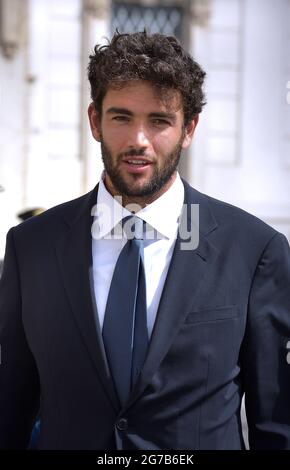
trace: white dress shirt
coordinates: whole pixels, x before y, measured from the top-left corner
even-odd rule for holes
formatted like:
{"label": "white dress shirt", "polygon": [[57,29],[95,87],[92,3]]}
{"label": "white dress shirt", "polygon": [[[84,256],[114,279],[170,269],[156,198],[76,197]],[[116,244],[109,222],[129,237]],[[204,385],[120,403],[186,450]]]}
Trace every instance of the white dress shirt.
{"label": "white dress shirt", "polygon": [[[146,283],[147,317],[148,335],[151,336],[162,292],[174,249],[178,227],[178,220],[181,213],[184,200],[184,187],[178,173],[175,181],[166,192],[153,202],[139,211],[137,215],[157,231],[157,239],[144,239],[144,263]],[[103,181],[104,174],[99,184],[97,203],[92,231],[92,248],[94,289],[99,321],[101,330],[103,326],[106,304],[115,266],[120,253],[127,240],[122,236],[116,234],[112,238],[112,231],[124,217],[132,214],[119,203],[107,190]]]}

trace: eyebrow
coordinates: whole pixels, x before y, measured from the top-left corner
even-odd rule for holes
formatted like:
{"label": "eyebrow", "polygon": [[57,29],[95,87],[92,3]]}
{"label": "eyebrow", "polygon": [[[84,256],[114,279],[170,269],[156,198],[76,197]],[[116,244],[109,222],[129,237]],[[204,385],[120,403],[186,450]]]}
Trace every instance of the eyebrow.
{"label": "eyebrow", "polygon": [[133,114],[132,112],[125,108],[110,107],[106,112],[108,114],[124,114],[130,116],[134,115]]}
{"label": "eyebrow", "polygon": [[[149,117],[152,118],[152,117],[157,118],[164,118],[169,119],[175,122],[176,120],[176,115],[173,113],[169,113],[158,111],[159,112],[154,112],[149,114]],[[123,114],[129,116],[133,116],[133,112],[125,108],[110,107],[106,112],[108,114]]]}

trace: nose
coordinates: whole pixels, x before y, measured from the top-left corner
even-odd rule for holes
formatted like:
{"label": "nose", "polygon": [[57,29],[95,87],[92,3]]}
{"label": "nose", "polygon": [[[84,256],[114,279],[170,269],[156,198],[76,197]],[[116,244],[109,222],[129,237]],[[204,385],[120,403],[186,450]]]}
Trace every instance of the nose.
{"label": "nose", "polygon": [[147,148],[150,144],[150,139],[147,131],[144,125],[143,124],[139,124],[132,127],[130,135],[130,139],[129,145],[133,147],[137,147],[140,148],[142,147]]}

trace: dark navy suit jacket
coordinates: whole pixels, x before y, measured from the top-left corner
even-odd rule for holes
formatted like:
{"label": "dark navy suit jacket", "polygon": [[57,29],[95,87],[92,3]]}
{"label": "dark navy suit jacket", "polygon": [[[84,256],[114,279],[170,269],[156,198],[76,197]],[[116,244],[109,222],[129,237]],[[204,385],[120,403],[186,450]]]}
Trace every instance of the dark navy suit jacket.
{"label": "dark navy suit jacket", "polygon": [[[290,449],[290,366],[287,362],[287,343],[290,339],[290,250],[286,238],[258,219],[239,209],[200,193],[185,183],[185,204],[200,204],[200,228],[198,249],[181,251],[178,238],[161,299],[146,361],[128,403],[121,408],[107,365],[92,292],[91,209],[97,198],[97,188],[87,195],[56,207],[10,230],[8,234],[3,276],[0,285],[0,333],[1,353],[0,380],[0,448],[27,448],[35,415],[41,409],[39,449],[244,449],[240,416],[241,399],[245,392],[250,447],[254,449]],[[188,215],[187,224],[193,223]]]}

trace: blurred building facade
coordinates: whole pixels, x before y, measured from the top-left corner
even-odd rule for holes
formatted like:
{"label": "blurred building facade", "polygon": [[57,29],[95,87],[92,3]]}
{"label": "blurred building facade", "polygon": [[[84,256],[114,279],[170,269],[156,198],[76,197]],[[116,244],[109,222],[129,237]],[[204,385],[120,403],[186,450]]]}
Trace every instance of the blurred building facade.
{"label": "blurred building facade", "polygon": [[49,207],[78,196],[93,188],[101,175],[102,167],[99,147],[90,136],[86,114],[89,97],[86,69],[89,54],[96,43],[105,43],[117,26],[120,31],[141,30],[145,25],[150,31],[176,35],[207,72],[206,91],[208,104],[202,114],[192,147],[183,159],[180,171],[196,188],[213,196],[239,206],[255,214],[290,237],[290,0],[158,0],[128,1],[82,0],[0,0],[0,259],[4,251],[6,231],[17,222],[16,214],[23,209],[35,206]]}

